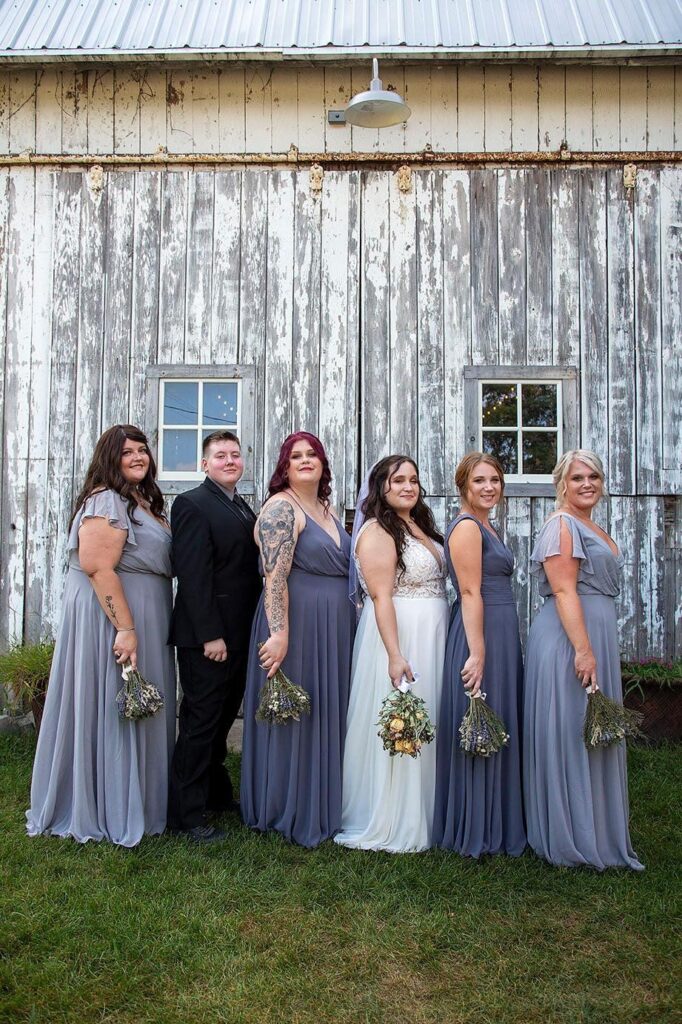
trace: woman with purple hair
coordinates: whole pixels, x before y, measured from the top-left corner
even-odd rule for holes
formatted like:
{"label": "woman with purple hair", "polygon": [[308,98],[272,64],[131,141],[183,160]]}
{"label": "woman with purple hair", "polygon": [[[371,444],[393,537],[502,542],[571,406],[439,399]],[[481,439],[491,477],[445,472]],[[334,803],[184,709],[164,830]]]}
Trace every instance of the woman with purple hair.
{"label": "woman with purple hair", "polygon": [[[245,694],[241,789],[241,813],[246,824],[259,831],[273,830],[302,846],[313,847],[334,835],[341,826],[341,788],[343,751],[355,614],[348,597],[350,539],[330,508],[331,474],[324,448],[316,436],[298,431],[284,441],[255,530],[266,584],[254,621]],[[260,691],[266,677],[272,678],[280,668],[291,681],[304,689],[310,697],[310,713],[302,715],[301,720],[272,725],[255,720]]]}

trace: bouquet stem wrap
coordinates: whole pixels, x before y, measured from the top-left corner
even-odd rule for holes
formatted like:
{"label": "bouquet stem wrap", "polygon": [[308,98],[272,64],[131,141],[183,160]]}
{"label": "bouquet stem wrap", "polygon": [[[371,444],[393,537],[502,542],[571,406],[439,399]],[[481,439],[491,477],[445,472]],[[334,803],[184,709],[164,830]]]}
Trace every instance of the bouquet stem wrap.
{"label": "bouquet stem wrap", "polygon": [[378,736],[382,740],[383,748],[388,751],[391,758],[397,754],[409,756],[415,758],[419,756],[422,746],[433,741],[435,734],[434,728],[430,720],[427,707],[423,699],[412,693],[412,684],[404,679],[398,690],[394,689],[383,699],[377,724],[379,728]]}
{"label": "bouquet stem wrap", "polygon": [[640,726],[643,717],[641,713],[627,708],[605,696],[596,684],[587,694],[587,705],[583,729],[583,739],[588,750],[612,745],[630,737],[642,737]]}
{"label": "bouquet stem wrap", "polygon": [[[283,672],[280,668],[270,680],[266,678],[260,692],[259,704],[255,713],[256,720],[272,725],[284,724],[290,720],[299,721],[301,714],[309,714],[311,709],[310,696],[303,688],[293,683]],[[258,644],[259,649],[263,644]]]}
{"label": "bouquet stem wrap", "polygon": [[127,660],[122,667],[122,676],[124,684],[117,694],[116,701],[120,717],[124,719],[139,720],[149,717],[157,713],[164,706],[164,698],[156,686],[144,679],[138,670]]}
{"label": "bouquet stem wrap", "polygon": [[486,703],[486,694],[480,691],[475,694],[467,693],[469,704],[459,727],[460,747],[465,753],[471,756],[488,757],[498,752],[508,743],[509,739],[504,722]]}

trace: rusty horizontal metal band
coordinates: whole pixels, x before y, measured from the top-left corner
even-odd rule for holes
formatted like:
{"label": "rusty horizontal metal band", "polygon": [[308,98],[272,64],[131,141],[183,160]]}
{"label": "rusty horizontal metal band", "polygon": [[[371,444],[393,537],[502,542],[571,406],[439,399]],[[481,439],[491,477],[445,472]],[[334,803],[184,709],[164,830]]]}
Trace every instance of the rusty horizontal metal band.
{"label": "rusty horizontal metal band", "polygon": [[286,153],[170,153],[164,150],[142,154],[62,154],[28,153],[0,155],[0,167],[27,166],[53,166],[58,167],[102,165],[106,167],[117,166],[150,166],[163,167],[179,165],[240,166],[250,165],[273,166],[308,166],[315,164],[346,167],[350,166],[395,167],[406,165],[417,167],[440,166],[501,166],[538,164],[551,166],[582,165],[666,164],[682,162],[682,151],[618,151],[604,152],[582,151],[468,152],[461,153],[426,151],[410,153],[364,152],[341,152],[303,153],[293,147]]}

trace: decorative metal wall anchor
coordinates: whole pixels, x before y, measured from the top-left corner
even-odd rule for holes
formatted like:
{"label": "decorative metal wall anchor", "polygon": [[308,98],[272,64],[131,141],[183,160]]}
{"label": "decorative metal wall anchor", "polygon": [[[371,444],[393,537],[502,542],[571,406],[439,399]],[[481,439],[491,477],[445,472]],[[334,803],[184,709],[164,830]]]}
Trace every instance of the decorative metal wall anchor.
{"label": "decorative metal wall anchor", "polygon": [[321,193],[322,189],[324,170],[320,164],[316,163],[311,165],[309,173],[309,179],[310,191],[313,193]]}
{"label": "decorative metal wall anchor", "polygon": [[412,168],[408,165],[402,165],[397,171],[396,176],[398,188],[401,192],[408,193],[412,191]]}

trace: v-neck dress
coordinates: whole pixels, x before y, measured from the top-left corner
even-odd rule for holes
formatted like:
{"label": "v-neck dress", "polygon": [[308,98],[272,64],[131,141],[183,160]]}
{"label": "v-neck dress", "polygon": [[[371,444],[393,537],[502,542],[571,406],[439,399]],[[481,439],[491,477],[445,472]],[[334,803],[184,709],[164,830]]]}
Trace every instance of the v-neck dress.
{"label": "v-neck dress", "polygon": [[[80,842],[106,840],[127,847],[135,846],[145,834],[163,833],[166,823],[169,765],[175,739],[175,671],[173,654],[167,643],[172,602],[170,549],[171,533],[150,515],[138,509],[132,522],[124,499],[114,490],[105,490],[89,496],[75,517],[69,536],[69,565],[46,702],[35,758],[27,823],[28,835],[48,834],[72,837]],[[164,708],[153,716],[138,722],[120,719],[115,698],[123,683],[112,649],[116,632],[100,605],[86,573],[79,567],[78,532],[82,521],[92,517],[107,519],[114,528],[126,531],[126,541],[116,569],[136,627],[138,666],[142,675],[157,686],[164,696]]]}
{"label": "v-neck dress", "polygon": [[[451,523],[446,534],[446,554],[448,570],[459,600],[453,607],[446,646],[443,691],[437,734],[437,776],[434,839],[436,844],[464,855],[477,858],[485,854],[505,853],[512,856],[520,856],[526,845],[522,793],[521,744],[523,667],[517,612],[511,584],[514,562],[512,553],[499,537],[481,525],[472,515],[461,514]],[[448,546],[452,531],[465,519],[472,519],[480,529],[482,537],[482,569],[481,588],[485,658],[482,691],[488,704],[504,721],[509,738],[508,745],[488,758],[467,756],[460,748],[459,726],[470,702],[463,685],[461,671],[470,654],[463,622],[459,586]]]}
{"label": "v-neck dress", "polygon": [[311,712],[297,721],[271,726],[254,719],[266,674],[259,664],[257,644],[270,636],[262,595],[252,628],[244,707],[244,725],[240,800],[244,823],[259,831],[275,830],[291,841],[312,848],[334,835],[341,826],[341,778],[355,613],[348,596],[349,536],[339,525],[339,544],[317,523],[306,514],[306,525],[298,537],[288,581],[289,646],[281,670],[294,682],[306,689],[311,699]]}
{"label": "v-neck dress", "polygon": [[555,600],[544,569],[544,560],[560,552],[561,521],[567,525],[571,535],[573,557],[579,560],[577,588],[592,649],[596,658],[598,686],[607,697],[622,702],[619,644],[615,603],[623,561],[622,554],[615,555],[607,542],[586,525],[565,512],[548,519],[539,534],[531,558],[531,574],[537,577],[544,603],[532,624],[527,645],[524,723],[524,781],[529,843],[537,854],[553,864],[569,866],[590,865],[598,869],[619,866],[643,870],[630,841],[625,743],[588,751],[583,742],[583,724],[588,697],[574,670],[575,652],[560,621]]}
{"label": "v-neck dress", "polygon": [[[377,723],[382,702],[391,691],[387,654],[378,629],[373,602],[368,596],[359,561],[356,556],[358,580],[365,598],[355,643],[344,765],[343,829],[334,841],[347,847],[400,853],[426,850],[432,845],[432,832],[436,762],[435,742],[424,746],[416,759],[405,755],[390,756],[378,735]],[[419,677],[413,692],[424,699],[432,722],[436,725],[441,697],[443,654],[447,629],[448,609],[445,593],[445,566],[441,544],[435,544],[439,559],[423,543],[407,535],[403,556],[405,571],[396,575],[393,597],[401,652]],[[358,534],[356,542],[373,520],[368,520]]]}

